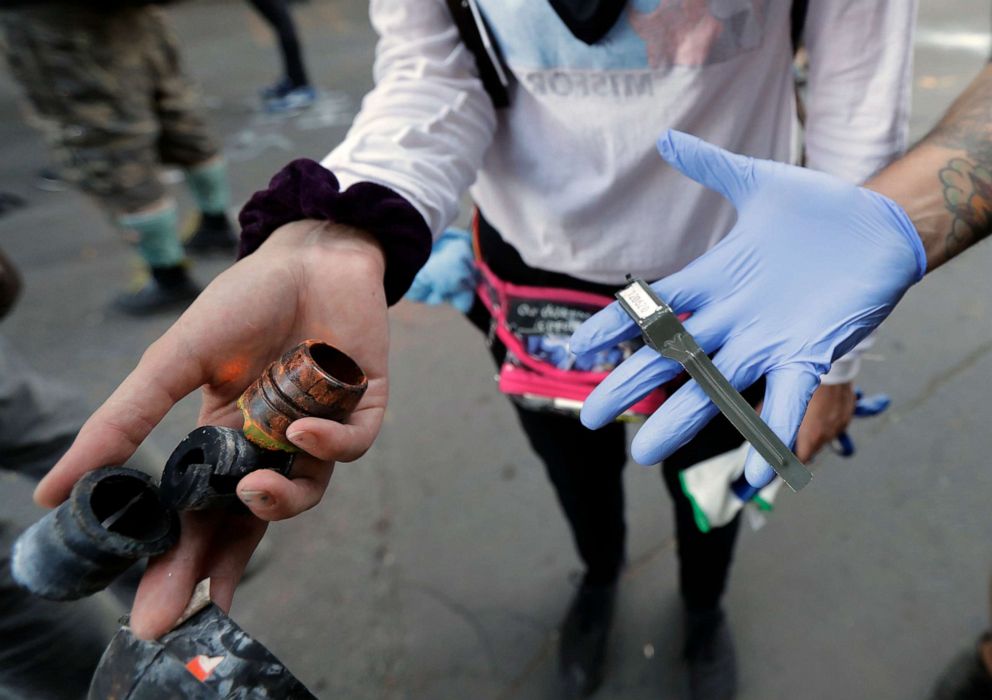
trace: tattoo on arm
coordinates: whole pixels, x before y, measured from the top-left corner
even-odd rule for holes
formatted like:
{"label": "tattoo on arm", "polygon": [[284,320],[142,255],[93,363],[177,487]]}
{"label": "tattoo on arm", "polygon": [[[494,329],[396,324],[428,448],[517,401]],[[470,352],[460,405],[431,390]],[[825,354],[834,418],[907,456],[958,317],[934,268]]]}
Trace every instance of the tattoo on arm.
{"label": "tattoo on arm", "polygon": [[986,70],[957,101],[929,136],[927,140],[937,146],[964,151],[965,156],[952,158],[939,172],[945,206],[954,218],[945,240],[946,254],[949,259],[992,233],[992,70]]}
{"label": "tattoo on arm", "polygon": [[985,166],[964,158],[954,158],[938,173],[943,187],[944,204],[954,217],[945,241],[947,258],[953,257],[969,246],[988,236],[992,230],[992,171]]}

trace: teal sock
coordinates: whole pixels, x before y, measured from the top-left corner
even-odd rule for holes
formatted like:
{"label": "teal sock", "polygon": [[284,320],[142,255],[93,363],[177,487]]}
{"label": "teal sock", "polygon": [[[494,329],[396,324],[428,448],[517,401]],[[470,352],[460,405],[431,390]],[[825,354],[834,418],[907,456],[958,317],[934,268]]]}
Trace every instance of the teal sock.
{"label": "teal sock", "polygon": [[218,158],[207,164],[188,169],[186,173],[187,183],[198,206],[203,213],[216,215],[226,214],[231,198],[226,163],[223,159]]}
{"label": "teal sock", "polygon": [[175,203],[170,203],[165,207],[148,213],[128,214],[118,217],[117,222],[122,227],[136,231],[139,235],[138,248],[140,255],[150,267],[170,267],[180,264],[184,259],[185,255],[178,233],[178,211]]}

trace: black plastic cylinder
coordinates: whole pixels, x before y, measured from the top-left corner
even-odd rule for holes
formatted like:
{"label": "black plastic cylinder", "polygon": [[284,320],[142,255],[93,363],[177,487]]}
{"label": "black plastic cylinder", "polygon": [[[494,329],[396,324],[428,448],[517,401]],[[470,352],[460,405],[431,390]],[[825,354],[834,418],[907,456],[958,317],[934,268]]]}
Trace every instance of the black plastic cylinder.
{"label": "black plastic cylinder", "polygon": [[68,500],[27,529],[15,543],[11,559],[12,576],[19,585],[38,596],[54,600],[74,600],[102,590],[137,560],[164,553],[177,542],[179,535],[179,515],[161,504],[156,486],[150,477],[142,472],[124,467],[106,467],[88,473],[76,483]]}
{"label": "black plastic cylinder", "polygon": [[197,510],[241,503],[235,495],[236,484],[246,475],[261,468],[273,469],[284,475],[289,473],[294,455],[285,452],[266,450],[249,441],[239,430],[221,426],[203,426],[191,432],[176,448],[165,465],[161,483],[161,499],[167,506],[180,510]]}

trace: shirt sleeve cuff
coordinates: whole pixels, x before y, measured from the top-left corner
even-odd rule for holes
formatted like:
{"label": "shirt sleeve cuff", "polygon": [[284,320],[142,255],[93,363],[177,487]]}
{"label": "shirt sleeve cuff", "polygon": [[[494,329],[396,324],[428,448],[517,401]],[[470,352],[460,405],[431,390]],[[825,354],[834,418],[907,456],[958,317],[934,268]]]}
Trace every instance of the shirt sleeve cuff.
{"label": "shirt sleeve cuff", "polygon": [[832,385],[852,382],[859,374],[861,367],[863,355],[874,346],[877,338],[877,331],[873,331],[861,341],[845,355],[834,361],[829,372],[821,377],[821,384]]}
{"label": "shirt sleeve cuff", "polygon": [[279,227],[291,222],[306,219],[327,220],[361,229],[374,236],[383,249],[386,265],[384,284],[387,302],[391,305],[399,301],[407,291],[419,269],[426,263],[431,251],[432,238],[425,220],[408,201],[392,190],[376,183],[357,182],[342,192],[336,176],[314,160],[298,158],[287,165],[272,178],[267,189],[256,192],[240,212],[239,221],[242,229],[238,258],[251,254]]}
{"label": "shirt sleeve cuff", "polygon": [[861,362],[860,354],[853,350],[852,352],[834,362],[829,372],[821,377],[821,384],[826,385],[834,385],[852,382],[860,372]]}

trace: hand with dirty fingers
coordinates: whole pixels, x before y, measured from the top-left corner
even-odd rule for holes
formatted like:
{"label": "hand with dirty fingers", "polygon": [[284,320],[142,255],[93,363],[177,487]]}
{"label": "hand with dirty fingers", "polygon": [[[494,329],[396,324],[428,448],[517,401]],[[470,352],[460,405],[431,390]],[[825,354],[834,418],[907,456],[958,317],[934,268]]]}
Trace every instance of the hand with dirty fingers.
{"label": "hand with dirty fingers", "polygon": [[154,639],[170,629],[184,609],[197,582],[210,576],[212,600],[227,611],[246,565],[269,522],[293,517],[320,502],[337,461],[354,461],[366,452],[378,434],[386,404],[388,331],[383,283],[384,257],[377,243],[364,232],[325,221],[298,221],[277,229],[259,249],[217,277],[168,331],[146,351],[136,368],[84,425],[71,448],[35,490],[36,502],[52,508],[66,499],[73,486],[85,473],[106,465],[123,464],[176,402],[200,386],[203,400],[197,424],[241,428],[244,420],[236,400],[270,363],[304,340],[314,338],[330,343],[354,358],[368,377],[368,389],[346,423],[308,417],[289,424],[287,438],[304,452],[295,458],[289,479],[268,468],[252,472],[238,483],[237,496],[251,512],[201,511],[183,513],[179,545],[151,562],[137,592],[130,623],[137,636]]}

